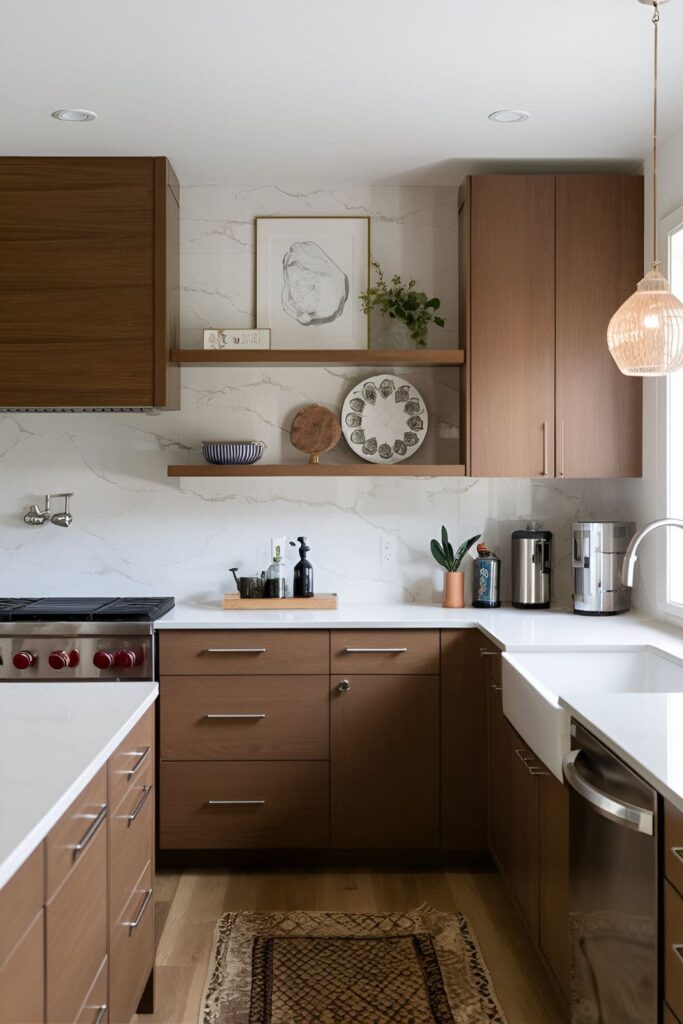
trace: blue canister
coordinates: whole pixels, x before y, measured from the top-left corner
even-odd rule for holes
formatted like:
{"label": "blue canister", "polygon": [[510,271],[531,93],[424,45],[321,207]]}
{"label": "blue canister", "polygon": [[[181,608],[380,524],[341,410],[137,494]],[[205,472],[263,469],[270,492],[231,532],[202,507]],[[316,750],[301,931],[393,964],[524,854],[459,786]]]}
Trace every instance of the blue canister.
{"label": "blue canister", "polygon": [[478,556],[474,562],[473,585],[473,607],[480,608],[497,608],[501,606],[500,593],[500,559],[483,544],[479,544],[477,548]]}

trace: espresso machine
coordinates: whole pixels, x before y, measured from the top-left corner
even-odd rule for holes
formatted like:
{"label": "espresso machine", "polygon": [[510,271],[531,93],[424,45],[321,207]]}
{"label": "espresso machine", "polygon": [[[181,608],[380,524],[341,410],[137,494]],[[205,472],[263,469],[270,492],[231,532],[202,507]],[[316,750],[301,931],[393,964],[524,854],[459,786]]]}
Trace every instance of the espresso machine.
{"label": "espresso machine", "polygon": [[622,586],[619,578],[627,546],[635,531],[635,524],[627,522],[598,522],[580,521],[572,524],[572,556],[574,613],[586,615],[614,615],[628,611],[630,604],[630,588]]}
{"label": "espresso machine", "polygon": [[544,530],[538,521],[529,521],[524,529],[517,530],[512,533],[511,550],[512,585],[512,605],[517,608],[542,609],[550,607],[551,593],[551,561],[552,533]]}

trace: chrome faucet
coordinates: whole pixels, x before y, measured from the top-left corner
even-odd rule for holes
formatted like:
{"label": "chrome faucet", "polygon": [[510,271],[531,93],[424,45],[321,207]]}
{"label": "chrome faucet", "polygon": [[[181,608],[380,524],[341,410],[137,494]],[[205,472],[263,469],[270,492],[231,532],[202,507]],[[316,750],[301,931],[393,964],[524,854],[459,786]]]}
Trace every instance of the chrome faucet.
{"label": "chrome faucet", "polygon": [[635,565],[637,558],[636,552],[641,542],[648,534],[661,527],[677,527],[683,529],[683,520],[671,518],[664,518],[648,523],[636,532],[629,543],[624,556],[621,573],[621,582],[624,587],[633,587]]}

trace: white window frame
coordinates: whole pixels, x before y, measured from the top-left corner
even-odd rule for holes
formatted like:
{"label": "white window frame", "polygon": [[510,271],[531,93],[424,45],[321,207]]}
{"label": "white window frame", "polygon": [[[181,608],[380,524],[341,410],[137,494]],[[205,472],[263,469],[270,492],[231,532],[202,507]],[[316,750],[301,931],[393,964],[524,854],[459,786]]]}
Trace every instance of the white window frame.
{"label": "white window frame", "polygon": [[[656,436],[655,441],[657,457],[656,478],[658,518],[671,516],[670,499],[670,437],[671,377],[655,379]],[[657,608],[660,616],[679,625],[683,625],[683,604],[669,601],[669,588],[670,530],[659,530],[655,535],[657,542],[656,558],[657,572]],[[659,237],[661,242],[659,246],[663,272],[670,280],[670,266],[671,236],[683,228],[683,205],[660,221]]]}

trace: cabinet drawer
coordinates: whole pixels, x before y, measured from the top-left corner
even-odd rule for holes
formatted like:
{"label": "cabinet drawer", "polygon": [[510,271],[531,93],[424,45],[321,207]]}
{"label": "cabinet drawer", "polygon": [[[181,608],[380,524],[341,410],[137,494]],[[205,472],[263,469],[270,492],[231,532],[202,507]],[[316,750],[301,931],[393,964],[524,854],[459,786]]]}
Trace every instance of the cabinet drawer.
{"label": "cabinet drawer", "polygon": [[106,827],[101,827],[78,859],[75,866],[46,908],[47,1018],[50,1024],[73,1024],[107,951]]}
{"label": "cabinet drawer", "polygon": [[112,918],[112,932],[110,944],[109,985],[109,1019],[112,1024],[128,1024],[137,1007],[154,964],[154,919],[152,865],[148,863],[139,877],[120,914]]}
{"label": "cabinet drawer", "polygon": [[44,844],[41,843],[4,887],[0,888],[0,968],[3,965],[22,938],[42,908],[44,900]]}
{"label": "cabinet drawer", "polygon": [[329,775],[327,762],[160,762],[160,847],[166,849],[215,848],[300,848],[327,847],[329,840]]}
{"label": "cabinet drawer", "polygon": [[94,840],[98,833],[104,831],[107,809],[107,783],[106,766],[103,766],[50,832],[46,841],[46,898],[50,900],[69,873],[78,863]]}
{"label": "cabinet drawer", "polygon": [[331,673],[350,674],[439,674],[439,633],[435,630],[383,630],[355,630],[333,631],[331,635]]}
{"label": "cabinet drawer", "polygon": [[107,1024],[109,1019],[108,1010],[108,962],[105,958],[92,985],[76,1020],[74,1024]]}
{"label": "cabinet drawer", "polygon": [[665,842],[664,865],[665,875],[674,886],[683,894],[683,813],[665,800],[664,805],[664,834]]}
{"label": "cabinet drawer", "polygon": [[0,969],[0,1024],[40,1024],[44,1019],[44,913],[41,909],[35,919]]}
{"label": "cabinet drawer", "polygon": [[154,761],[154,708],[151,706],[127,736],[110,758],[108,764],[108,792],[110,813],[116,810],[130,788],[134,786],[141,773]]}
{"label": "cabinet drawer", "polygon": [[116,811],[109,815],[109,884],[110,918],[117,916],[130,896],[131,891],[145,866],[152,858],[154,813],[153,766],[149,761],[135,781]]}
{"label": "cabinet drawer", "polygon": [[665,999],[670,1008],[679,1018],[683,1018],[683,897],[665,880],[664,885],[665,942],[664,959]]}
{"label": "cabinet drawer", "polygon": [[162,675],[200,675],[319,674],[329,672],[329,633],[324,630],[301,631],[265,630],[213,630],[161,631],[160,636],[160,670]]}
{"label": "cabinet drawer", "polygon": [[227,678],[174,676],[164,677],[161,685],[160,732],[161,757],[166,760],[327,760],[329,751],[329,714],[328,675],[313,676],[231,676]]}

